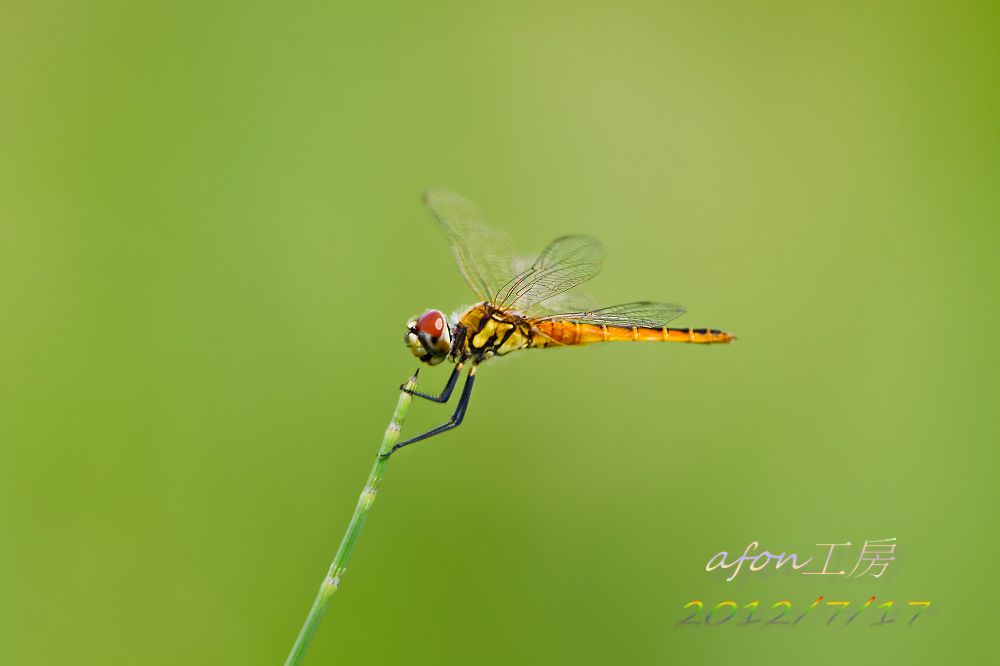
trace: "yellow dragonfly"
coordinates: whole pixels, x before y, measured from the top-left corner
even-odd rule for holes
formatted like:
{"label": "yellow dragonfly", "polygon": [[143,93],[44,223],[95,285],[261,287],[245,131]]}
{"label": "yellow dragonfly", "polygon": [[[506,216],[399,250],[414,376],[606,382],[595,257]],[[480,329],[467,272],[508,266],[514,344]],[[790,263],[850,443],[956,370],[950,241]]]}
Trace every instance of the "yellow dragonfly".
{"label": "yellow dragonfly", "polygon": [[505,234],[483,223],[476,207],[458,195],[448,191],[432,191],[425,194],[425,204],[445,234],[462,274],[480,302],[448,318],[439,310],[429,310],[407,324],[405,342],[414,355],[423,362],[434,366],[448,359],[456,365],[440,395],[430,395],[406,389],[411,395],[444,404],[451,396],[463,367],[469,366],[468,375],[454,413],[447,423],[395,445],[385,456],[409,445],[458,427],[465,417],[479,363],[521,349],[579,345],[616,341],[655,341],[709,344],[730,342],[734,336],[721,330],[701,328],[670,328],[665,325],[686,311],[680,305],[642,301],[594,309],[587,298],[570,291],[599,273],[603,252],[602,244],[592,237],[579,235],[562,236],[550,243],[534,261],[519,258]]}

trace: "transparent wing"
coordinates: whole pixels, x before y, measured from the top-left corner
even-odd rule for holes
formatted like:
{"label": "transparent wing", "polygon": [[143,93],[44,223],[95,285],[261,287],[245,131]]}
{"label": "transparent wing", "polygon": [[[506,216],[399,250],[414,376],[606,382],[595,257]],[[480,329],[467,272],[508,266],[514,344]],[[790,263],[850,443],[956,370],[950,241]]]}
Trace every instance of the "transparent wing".
{"label": "transparent wing", "polygon": [[594,310],[563,313],[539,318],[539,320],[558,321],[569,321],[587,324],[630,327],[639,327],[660,328],[685,312],[685,308],[675,304],[641,301],[602,308]]}
{"label": "transparent wing", "polygon": [[482,222],[480,213],[474,205],[455,193],[443,190],[425,192],[424,201],[431,214],[440,226],[450,245],[463,276],[476,295],[483,301],[493,301],[496,294],[511,280],[515,273],[514,267],[517,260],[511,243],[506,234]]}
{"label": "transparent wing", "polygon": [[515,275],[496,292],[494,302],[497,306],[526,311],[539,304],[550,301],[597,275],[601,268],[603,248],[600,242],[589,236],[574,235],[561,237],[550,243],[530,266]]}
{"label": "transparent wing", "polygon": [[598,304],[588,295],[573,290],[553,297],[530,306],[520,311],[525,315],[531,318],[540,318],[570,312],[580,312],[598,309]]}

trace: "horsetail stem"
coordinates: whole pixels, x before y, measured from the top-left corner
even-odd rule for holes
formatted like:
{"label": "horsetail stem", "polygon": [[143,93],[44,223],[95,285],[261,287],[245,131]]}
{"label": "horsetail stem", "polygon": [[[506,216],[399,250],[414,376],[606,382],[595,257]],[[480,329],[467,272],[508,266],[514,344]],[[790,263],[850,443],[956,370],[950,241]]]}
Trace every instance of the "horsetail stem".
{"label": "horsetail stem", "polygon": [[[401,428],[412,396],[404,390],[400,395],[392,418],[384,434],[381,446],[366,483],[360,495],[353,515],[327,574],[320,585],[319,591],[286,661],[284,666],[295,666],[301,663],[322,618],[325,613],[328,602],[339,586],[355,544],[363,527],[369,511],[377,495],[389,458],[387,454],[398,440]],[[416,371],[403,387],[408,390],[415,390],[417,383]]]}

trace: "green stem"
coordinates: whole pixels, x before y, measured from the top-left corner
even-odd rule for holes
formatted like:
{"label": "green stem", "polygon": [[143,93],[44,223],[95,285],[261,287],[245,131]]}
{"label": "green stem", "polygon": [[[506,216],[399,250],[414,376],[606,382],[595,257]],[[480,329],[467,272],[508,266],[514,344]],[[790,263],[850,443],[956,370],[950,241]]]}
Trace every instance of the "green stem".
{"label": "green stem", "polygon": [[[347,564],[381,484],[385,469],[389,459],[386,455],[398,440],[400,432],[412,396],[402,390],[393,417],[385,432],[380,449],[342,541],[314,602],[286,661],[284,666],[295,666],[301,663],[322,618],[325,613],[328,602],[338,588],[345,572]],[[414,390],[417,383],[417,376],[415,372],[406,385],[407,389]]]}

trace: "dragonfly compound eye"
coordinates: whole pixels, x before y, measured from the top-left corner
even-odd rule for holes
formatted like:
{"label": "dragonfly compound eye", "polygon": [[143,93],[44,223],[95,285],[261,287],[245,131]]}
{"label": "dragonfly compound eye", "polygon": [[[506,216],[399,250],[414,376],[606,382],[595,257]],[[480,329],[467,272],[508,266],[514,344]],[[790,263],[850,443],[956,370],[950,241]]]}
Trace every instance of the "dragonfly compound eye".
{"label": "dragonfly compound eye", "polygon": [[440,363],[447,357],[451,350],[451,332],[444,315],[439,310],[428,310],[416,320],[408,323],[408,329],[404,339],[411,352],[421,360],[432,365]]}
{"label": "dragonfly compound eye", "polygon": [[441,337],[447,328],[444,314],[437,310],[430,310],[421,315],[417,322],[417,327],[420,332],[424,333],[433,338]]}

